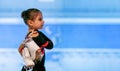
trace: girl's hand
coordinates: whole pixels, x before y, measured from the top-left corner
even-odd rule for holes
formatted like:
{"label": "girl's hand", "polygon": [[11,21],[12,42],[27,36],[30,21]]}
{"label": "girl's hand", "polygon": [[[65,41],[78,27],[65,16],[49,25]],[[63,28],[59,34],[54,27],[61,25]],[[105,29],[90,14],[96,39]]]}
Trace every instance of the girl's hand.
{"label": "girl's hand", "polygon": [[42,45],[41,47],[47,47],[49,42],[48,41],[43,44]]}
{"label": "girl's hand", "polygon": [[30,34],[29,33],[28,38],[30,38],[38,36],[39,33],[35,30],[31,30],[30,32],[29,30]]}
{"label": "girl's hand", "polygon": [[22,51],[24,48],[25,47],[24,44],[21,44],[18,49],[19,52],[22,57]]}

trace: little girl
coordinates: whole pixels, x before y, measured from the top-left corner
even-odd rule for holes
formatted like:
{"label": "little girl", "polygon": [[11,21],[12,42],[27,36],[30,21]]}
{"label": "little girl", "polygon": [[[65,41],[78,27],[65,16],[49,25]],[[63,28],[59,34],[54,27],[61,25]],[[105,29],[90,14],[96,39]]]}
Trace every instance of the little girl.
{"label": "little girl", "polygon": [[[32,39],[37,45],[37,47],[38,45],[40,49],[36,51],[35,59],[33,61],[35,65],[33,66],[32,71],[46,71],[45,68],[44,64],[45,62],[45,52],[44,48],[51,49],[53,48],[53,42],[40,31],[37,29],[42,29],[44,24],[42,13],[40,10],[33,8],[29,9],[28,9],[24,11],[21,13],[21,17],[22,17],[25,23],[28,27],[28,32],[25,38],[25,39],[32,38]],[[21,57],[22,55],[23,57],[22,52],[25,48],[25,44],[26,42],[25,41],[23,42],[22,43],[19,47],[18,50],[21,55]],[[40,56],[40,52],[44,53],[43,54],[43,56],[41,60],[39,60]],[[26,68],[24,65],[21,71],[26,71],[27,66]]]}

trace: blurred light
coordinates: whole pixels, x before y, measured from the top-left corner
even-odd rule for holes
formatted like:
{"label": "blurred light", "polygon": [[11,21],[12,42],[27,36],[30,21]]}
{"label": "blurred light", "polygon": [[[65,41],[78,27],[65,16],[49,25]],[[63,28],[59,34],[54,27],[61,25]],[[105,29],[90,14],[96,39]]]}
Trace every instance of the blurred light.
{"label": "blurred light", "polygon": [[90,23],[95,24],[104,24],[102,23],[106,24],[110,24],[117,23],[115,24],[120,23],[120,18],[46,18],[45,21],[49,23],[57,23],[68,24],[72,23],[77,24],[92,24]]}
{"label": "blurred light", "polygon": [[16,24],[20,23],[22,19],[14,18],[0,18],[0,24]]}
{"label": "blurred light", "polygon": [[54,2],[56,0],[37,0],[40,2]]}
{"label": "blurred light", "polygon": [[[73,24],[71,23],[78,24],[114,24],[112,23],[116,24],[120,24],[120,18],[46,18],[44,19],[46,24],[57,24],[55,23],[60,24]],[[19,24],[24,21],[20,18],[0,18],[0,24]]]}

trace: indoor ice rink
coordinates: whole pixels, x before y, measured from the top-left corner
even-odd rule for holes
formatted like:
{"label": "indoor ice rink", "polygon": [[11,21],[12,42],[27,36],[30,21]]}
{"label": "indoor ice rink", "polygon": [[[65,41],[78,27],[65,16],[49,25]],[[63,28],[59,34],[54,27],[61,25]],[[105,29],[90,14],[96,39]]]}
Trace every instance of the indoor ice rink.
{"label": "indoor ice rink", "polygon": [[41,31],[45,34],[52,40],[54,44],[54,48],[51,50],[45,49],[46,53],[46,59],[45,63],[46,71],[120,71],[120,0],[0,0],[0,53],[0,71],[21,71],[21,69],[24,64],[23,60],[19,53],[18,52],[18,48],[21,42],[23,41],[28,29],[26,25],[24,23],[21,17],[21,12],[29,8],[37,8],[41,10],[42,11],[45,23],[44,27]]}

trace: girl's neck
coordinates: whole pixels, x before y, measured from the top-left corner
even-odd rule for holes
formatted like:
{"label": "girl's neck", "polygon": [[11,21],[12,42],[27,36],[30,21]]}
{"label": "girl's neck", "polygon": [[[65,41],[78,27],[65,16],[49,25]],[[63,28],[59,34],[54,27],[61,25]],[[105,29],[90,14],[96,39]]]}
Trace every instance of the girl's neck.
{"label": "girl's neck", "polygon": [[30,28],[29,27],[28,32],[35,31],[38,29],[34,29]]}
{"label": "girl's neck", "polygon": [[28,32],[31,33],[32,38],[33,37],[37,37],[39,34],[36,29],[28,29]]}

